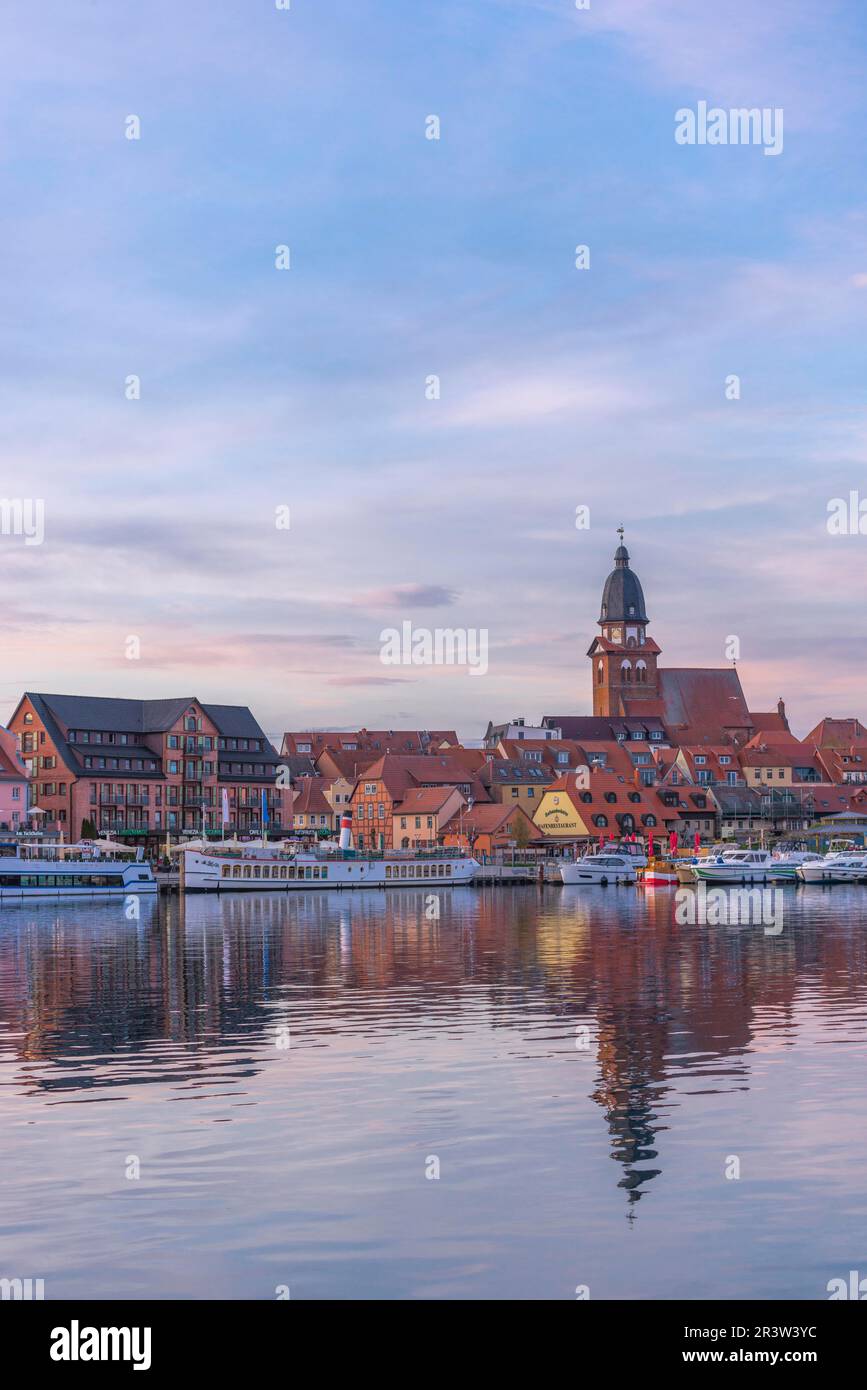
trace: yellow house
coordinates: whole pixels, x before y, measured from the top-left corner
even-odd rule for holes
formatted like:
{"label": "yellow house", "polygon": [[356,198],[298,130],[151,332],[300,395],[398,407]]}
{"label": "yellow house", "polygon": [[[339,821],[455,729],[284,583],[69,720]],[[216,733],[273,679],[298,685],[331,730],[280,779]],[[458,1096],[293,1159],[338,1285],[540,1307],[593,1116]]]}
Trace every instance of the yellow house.
{"label": "yellow house", "polygon": [[773,754],[744,752],[741,755],[741,766],[743,777],[748,787],[760,788],[764,783],[774,787],[792,786],[794,781],[792,765],[781,760],[775,762]]}
{"label": "yellow house", "polygon": [[613,837],[618,840],[622,835],[659,836],[667,833],[669,823],[677,822],[679,811],[665,806],[652,790],[621,779],[618,775],[593,767],[588,781],[575,773],[566,774],[545,791],[533,818],[538,830],[553,841],[566,841],[582,838]]}
{"label": "yellow house", "polygon": [[479,770],[479,779],[488,791],[493,801],[513,805],[517,804],[532,818],[546,789],[557,777],[547,766],[497,758],[488,760]]}

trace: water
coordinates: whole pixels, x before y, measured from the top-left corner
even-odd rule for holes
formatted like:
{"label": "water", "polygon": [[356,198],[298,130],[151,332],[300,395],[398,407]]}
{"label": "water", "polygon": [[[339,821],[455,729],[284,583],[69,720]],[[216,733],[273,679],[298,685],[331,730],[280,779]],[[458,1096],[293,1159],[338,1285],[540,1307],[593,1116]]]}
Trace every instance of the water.
{"label": "water", "polygon": [[426,892],[171,899],[142,904],[141,920],[127,921],[121,904],[3,906],[0,919],[0,1277],[44,1277],[46,1297],[273,1298],[281,1285],[295,1298],[573,1298],[580,1284],[595,1298],[827,1298],[827,1280],[867,1266],[867,1202],[862,1168],[867,1124],[867,888],[785,888],[784,931],[674,925],[673,893],[607,888],[466,888],[439,893],[440,919]]}

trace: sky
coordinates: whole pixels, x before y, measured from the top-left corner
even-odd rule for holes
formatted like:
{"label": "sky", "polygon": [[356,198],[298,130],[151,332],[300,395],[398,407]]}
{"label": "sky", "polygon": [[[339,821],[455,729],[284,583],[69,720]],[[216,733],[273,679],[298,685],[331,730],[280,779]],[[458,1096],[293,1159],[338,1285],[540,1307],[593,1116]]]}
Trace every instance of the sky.
{"label": "sky", "polygon": [[[665,666],[724,666],[731,637],[750,708],[771,709],[782,695],[797,734],[827,715],[867,717],[864,631],[867,534],[830,534],[829,501],[867,498],[867,181],[865,173],[867,10],[856,1],[732,0],[726,6],[667,0],[444,0],[416,6],[395,0],[153,0],[6,0],[0,19],[0,498],[44,503],[44,540],[32,545],[8,521],[0,532],[0,721],[25,689],[249,704],[269,734],[310,727],[449,728],[479,738],[489,720],[591,711],[589,648],[621,523]],[[381,633],[403,624],[487,633],[489,669],[383,665]],[[784,148],[676,142],[677,112],[699,105],[781,110]],[[589,246],[589,267],[576,268],[576,246]]]}

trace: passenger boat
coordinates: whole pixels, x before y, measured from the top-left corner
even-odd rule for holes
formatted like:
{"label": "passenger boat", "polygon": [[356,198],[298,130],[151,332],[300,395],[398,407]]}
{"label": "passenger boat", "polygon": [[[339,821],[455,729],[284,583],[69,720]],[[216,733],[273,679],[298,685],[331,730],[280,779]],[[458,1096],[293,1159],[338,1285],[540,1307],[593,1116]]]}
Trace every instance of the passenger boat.
{"label": "passenger boat", "polygon": [[610,884],[633,883],[637,882],[637,873],[636,856],[621,852],[602,852],[590,854],[560,866],[560,876],[565,885],[582,884],[586,885],[599,884],[603,886]]}
{"label": "passenger boat", "polygon": [[146,862],[100,858],[65,857],[87,847],[65,846],[64,857],[49,857],[45,855],[0,857],[0,901],[36,898],[60,898],[122,897],[156,892],[158,887],[150,865]]}
{"label": "passenger boat", "polygon": [[442,888],[470,883],[480,866],[475,859],[456,852],[432,850],[430,854],[392,852],[368,853],[337,849],[299,852],[294,857],[260,849],[243,855],[182,849],[182,886],[186,892],[240,891],[244,892],[378,888],[395,888],[426,885]]}
{"label": "passenger boat", "polygon": [[709,857],[692,865],[692,873],[695,880],[729,883],[765,882],[773,881],[778,877],[772,855],[766,850],[733,849],[724,851],[720,856]]}

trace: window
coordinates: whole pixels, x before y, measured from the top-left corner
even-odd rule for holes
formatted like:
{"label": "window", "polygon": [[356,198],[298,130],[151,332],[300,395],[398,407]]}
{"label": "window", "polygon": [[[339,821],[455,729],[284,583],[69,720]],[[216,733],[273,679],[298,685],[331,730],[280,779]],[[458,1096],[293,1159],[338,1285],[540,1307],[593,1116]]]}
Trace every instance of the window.
{"label": "window", "polygon": [[626,660],[621,663],[621,680],[625,683],[632,683],[632,666],[630,661]]}
{"label": "window", "polygon": [[608,824],[607,816],[603,814],[597,814],[593,819],[594,825],[598,828],[605,828]]}
{"label": "window", "polygon": [[597,684],[601,685],[603,683],[604,675],[604,670],[603,663],[600,659],[597,666]]}

